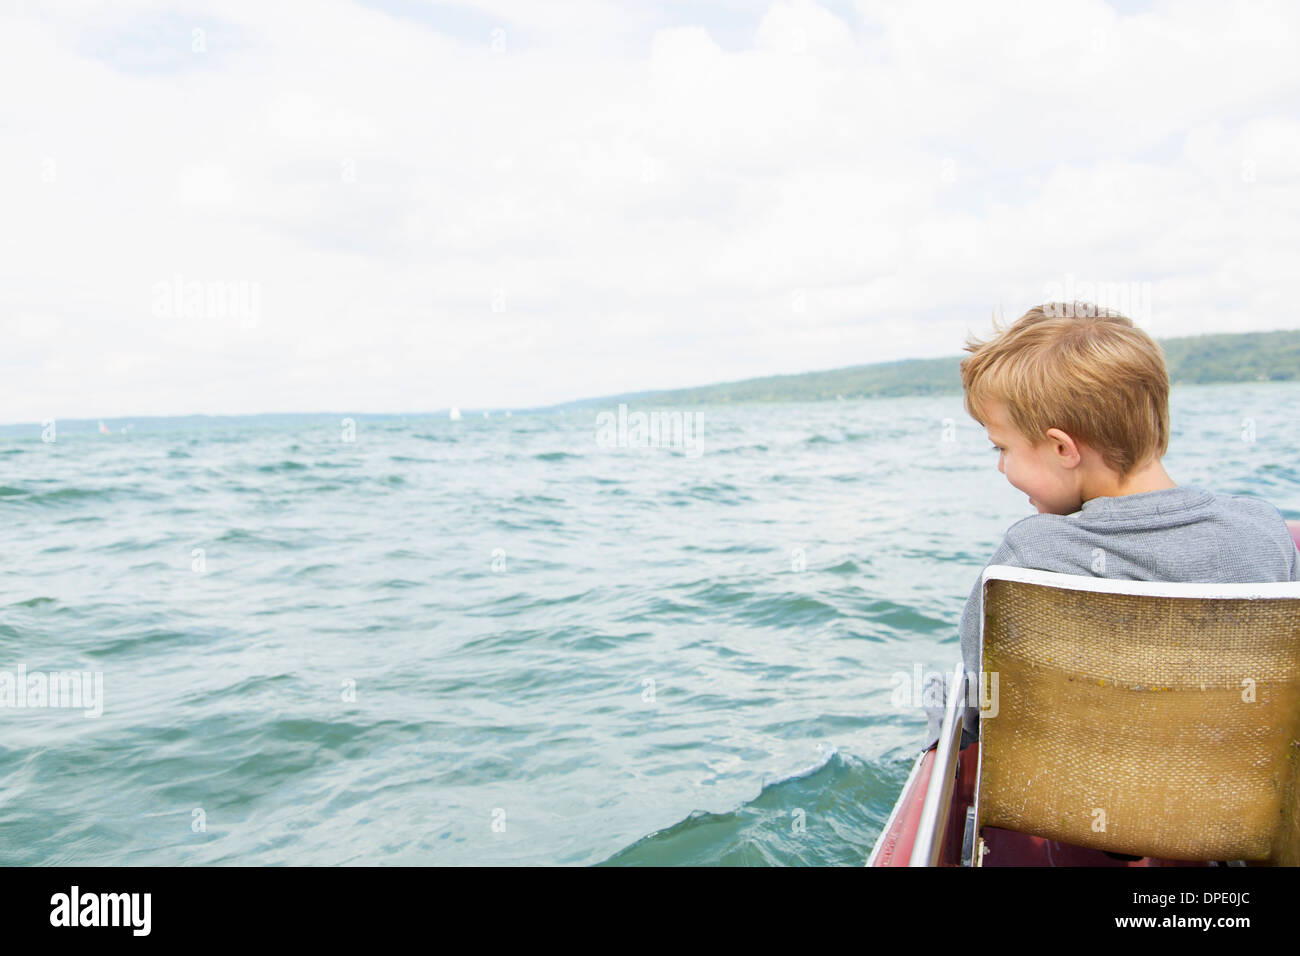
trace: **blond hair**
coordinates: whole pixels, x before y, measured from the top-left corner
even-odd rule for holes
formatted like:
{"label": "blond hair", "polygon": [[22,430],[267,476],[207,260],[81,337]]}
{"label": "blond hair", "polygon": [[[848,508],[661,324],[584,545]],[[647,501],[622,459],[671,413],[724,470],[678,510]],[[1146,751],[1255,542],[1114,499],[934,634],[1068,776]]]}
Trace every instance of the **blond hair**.
{"label": "blond hair", "polygon": [[1005,330],[994,321],[994,337],[982,342],[970,337],[964,348],[972,354],[960,363],[966,410],[977,421],[985,425],[989,401],[1006,403],[1011,424],[1035,447],[1044,441],[1047,429],[1058,428],[1102,454],[1103,460],[1123,478],[1152,458],[1166,455],[1170,428],[1168,372],[1160,346],[1126,316],[1085,303],[1050,303],[1031,309]]}

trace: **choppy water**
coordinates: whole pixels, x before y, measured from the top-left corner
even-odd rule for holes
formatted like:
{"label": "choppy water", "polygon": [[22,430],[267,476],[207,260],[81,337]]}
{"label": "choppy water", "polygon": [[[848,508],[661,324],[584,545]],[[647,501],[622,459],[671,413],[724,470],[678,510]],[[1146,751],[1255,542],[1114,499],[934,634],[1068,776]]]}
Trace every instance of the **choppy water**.
{"label": "choppy water", "polygon": [[[355,441],[345,442],[341,416],[263,417],[196,422],[138,421],[126,433],[61,422],[52,445],[37,426],[0,428],[0,670],[102,672],[103,716],[50,708],[0,709],[0,864],[596,864],[862,864],[921,744],[924,713],[890,706],[894,673],[950,667],[958,656],[956,625],[971,584],[1008,525],[1032,510],[996,470],[996,455],[957,397],[701,408],[701,453],[599,446],[594,411],[451,420],[357,417]],[[1300,384],[1182,387],[1174,396],[1175,437],[1166,464],[1175,481],[1264,498],[1300,519]]]}

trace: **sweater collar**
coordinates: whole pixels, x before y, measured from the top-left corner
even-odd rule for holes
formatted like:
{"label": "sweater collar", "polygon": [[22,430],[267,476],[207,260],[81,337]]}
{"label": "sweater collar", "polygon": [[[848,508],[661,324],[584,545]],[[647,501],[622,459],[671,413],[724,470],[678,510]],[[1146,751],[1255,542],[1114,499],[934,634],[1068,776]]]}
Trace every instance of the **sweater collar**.
{"label": "sweater collar", "polygon": [[1168,489],[1114,497],[1098,497],[1082,503],[1081,512],[1090,516],[1106,514],[1131,513],[1162,513],[1200,506],[1209,502],[1213,498],[1213,494],[1197,486],[1184,485]]}

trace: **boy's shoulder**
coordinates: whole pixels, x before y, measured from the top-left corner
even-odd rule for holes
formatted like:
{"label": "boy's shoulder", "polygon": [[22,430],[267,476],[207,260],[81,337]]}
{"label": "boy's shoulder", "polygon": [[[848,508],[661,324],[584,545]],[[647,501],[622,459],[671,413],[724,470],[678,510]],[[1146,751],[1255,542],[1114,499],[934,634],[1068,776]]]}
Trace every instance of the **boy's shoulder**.
{"label": "boy's shoulder", "polygon": [[1266,540],[1275,540],[1279,547],[1294,559],[1300,555],[1300,550],[1285,516],[1275,505],[1261,498],[1249,495],[1218,495],[1216,497],[1225,511],[1231,511],[1241,516],[1243,526],[1248,529],[1251,537],[1262,537]]}
{"label": "boy's shoulder", "polygon": [[1286,519],[1278,508],[1265,499],[1250,495],[1215,494],[1214,498],[1219,507],[1238,511],[1244,514],[1248,514],[1269,522],[1279,522],[1285,527]]}
{"label": "boy's shoulder", "polygon": [[1270,532],[1284,539],[1290,539],[1290,531],[1284,515],[1275,505],[1265,499],[1254,495],[1219,493],[1199,489],[1211,499],[1205,509],[1212,513],[1241,522],[1243,532]]}
{"label": "boy's shoulder", "polygon": [[[1216,493],[1197,486],[1183,485],[1178,490],[1184,494],[1171,510],[1167,502],[1159,511],[1145,510],[1123,515],[1138,524],[1152,518],[1189,510],[1207,514],[1215,514],[1248,522],[1257,522],[1271,529],[1287,531],[1286,519],[1278,508],[1266,500],[1252,495]],[[1013,544],[1031,543],[1064,528],[1077,528],[1092,525],[1088,512],[1081,510],[1068,515],[1047,514],[1043,513],[1031,515],[1017,521],[1008,528],[1005,539]],[[1123,530],[1127,523],[1112,513],[1105,516],[1116,524],[1116,530]],[[1104,526],[1098,525],[1097,530],[1102,531]]]}
{"label": "boy's shoulder", "polygon": [[1145,559],[1135,557],[1149,550],[1154,552],[1162,546],[1156,543],[1167,533],[1181,534],[1202,521],[1214,529],[1203,539],[1217,547],[1245,547],[1259,555],[1281,553],[1293,574],[1300,572],[1300,557],[1283,513],[1268,501],[1252,495],[1215,493],[1194,486],[1179,486],[1184,493],[1173,501],[1162,501],[1159,507],[1109,513],[1095,521],[1083,510],[1068,515],[1034,514],[1014,522],[1007,530],[993,562],[1073,573],[1089,573],[1098,548],[1110,549],[1108,542],[1125,541],[1124,549],[1140,565],[1145,565]]}
{"label": "boy's shoulder", "polygon": [[1016,562],[1037,567],[1043,552],[1051,553],[1052,542],[1060,543],[1062,532],[1078,527],[1071,516],[1041,513],[1028,516],[1013,523],[1006,531],[1000,549]]}

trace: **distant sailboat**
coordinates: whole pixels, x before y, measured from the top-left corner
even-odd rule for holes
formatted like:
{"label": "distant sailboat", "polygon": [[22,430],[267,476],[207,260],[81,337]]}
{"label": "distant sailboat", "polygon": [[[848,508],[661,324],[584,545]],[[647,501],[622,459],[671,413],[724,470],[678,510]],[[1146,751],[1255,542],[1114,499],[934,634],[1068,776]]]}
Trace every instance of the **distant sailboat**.
{"label": "distant sailboat", "polygon": [[98,423],[98,427],[100,434],[110,434],[110,430],[101,419]]}
{"label": "distant sailboat", "polygon": [[458,407],[453,407],[450,409],[449,416],[450,420],[455,421],[461,420],[462,416]]}

